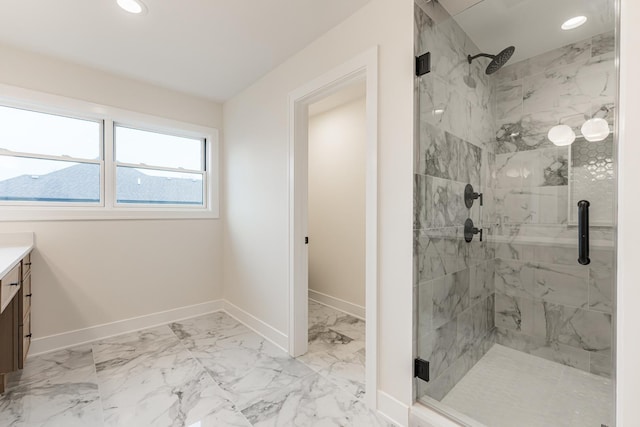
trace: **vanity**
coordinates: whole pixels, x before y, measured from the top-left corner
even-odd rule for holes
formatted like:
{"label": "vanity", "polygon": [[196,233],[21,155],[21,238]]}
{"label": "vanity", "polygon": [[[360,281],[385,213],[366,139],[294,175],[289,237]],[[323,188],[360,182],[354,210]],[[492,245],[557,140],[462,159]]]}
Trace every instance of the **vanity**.
{"label": "vanity", "polygon": [[31,317],[32,283],[31,276],[32,267],[31,254],[34,246],[33,241],[33,233],[11,233],[9,234],[0,234],[0,393],[5,392],[7,374],[23,368],[31,342]]}

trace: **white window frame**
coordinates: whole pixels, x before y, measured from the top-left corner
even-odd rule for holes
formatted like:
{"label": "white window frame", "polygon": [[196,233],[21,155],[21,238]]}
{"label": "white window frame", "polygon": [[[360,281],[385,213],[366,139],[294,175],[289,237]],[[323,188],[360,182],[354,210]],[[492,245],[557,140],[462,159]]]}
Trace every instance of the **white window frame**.
{"label": "white window frame", "polygon": [[[143,219],[219,219],[219,145],[217,129],[178,121],[60,96],[0,84],[0,105],[75,118],[102,122],[101,151],[101,203],[9,202],[0,203],[0,221],[94,220]],[[203,185],[204,189],[203,206],[195,206],[152,204],[136,205],[116,203],[116,170],[114,136],[115,124],[136,129],[200,139],[204,139],[205,161],[206,166],[203,176]]]}
{"label": "white window frame", "polygon": [[104,207],[105,189],[104,175],[105,171],[104,152],[104,120],[77,114],[64,113],[58,110],[45,107],[29,107],[22,105],[16,105],[16,103],[4,103],[0,101],[0,106],[25,110],[26,111],[53,115],[66,118],[90,121],[99,124],[99,136],[98,145],[99,156],[98,160],[78,158],[67,156],[41,154],[29,152],[10,151],[6,151],[0,148],[0,155],[22,158],[61,161],[73,163],[98,165],[100,169],[99,198],[99,202],[49,202],[0,200],[0,209],[7,207],[17,206],[24,207],[39,207],[43,206],[60,207]]}
{"label": "white window frame", "polygon": [[[117,144],[115,136],[115,127],[119,127],[152,132],[165,135],[198,139],[202,141],[202,170],[194,170],[165,167],[161,167],[120,162],[114,158],[113,163],[113,206],[119,209],[128,209],[132,207],[143,207],[157,209],[175,208],[192,210],[206,208],[208,202],[207,198],[208,186],[207,172],[209,168],[207,160],[207,138],[173,130],[159,130],[156,128],[152,129],[148,127],[133,126],[129,124],[120,122],[112,122],[114,135],[112,142],[112,152],[116,158]],[[203,178],[203,206],[190,205],[141,203],[139,204],[121,203],[117,201],[117,170],[118,166],[139,169],[161,170],[172,172],[201,174]]]}

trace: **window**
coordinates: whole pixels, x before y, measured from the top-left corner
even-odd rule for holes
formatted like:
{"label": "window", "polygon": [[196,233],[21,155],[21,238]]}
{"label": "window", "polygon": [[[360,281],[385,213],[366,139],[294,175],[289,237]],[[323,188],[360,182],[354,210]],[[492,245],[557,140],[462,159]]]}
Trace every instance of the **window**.
{"label": "window", "polygon": [[78,119],[8,107],[0,106],[0,201],[19,202],[35,202],[84,204],[97,204],[101,203],[102,122]]}
{"label": "window", "polygon": [[202,206],[204,202],[205,140],[181,137],[115,125],[115,146],[117,175],[116,180],[116,204],[178,205],[187,206]]}
{"label": "window", "polygon": [[[218,214],[217,130],[60,97],[27,91],[18,88],[6,89],[12,91],[7,99],[0,96],[0,220],[159,218],[216,218]],[[27,99],[17,102],[15,93],[25,94]]]}

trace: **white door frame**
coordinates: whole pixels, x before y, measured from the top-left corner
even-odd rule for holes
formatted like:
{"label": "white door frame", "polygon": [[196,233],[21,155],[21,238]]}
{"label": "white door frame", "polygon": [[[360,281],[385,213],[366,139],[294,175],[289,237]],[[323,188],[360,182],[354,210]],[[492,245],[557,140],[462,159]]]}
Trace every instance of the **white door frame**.
{"label": "white door frame", "polygon": [[295,90],[289,94],[289,181],[290,209],[289,224],[290,228],[289,259],[290,266],[289,279],[289,352],[294,358],[307,352],[308,340],[308,247],[304,241],[308,228],[308,106],[313,103],[357,81],[366,80],[366,159],[366,167],[365,228],[366,357],[366,401],[371,408],[376,409],[377,379],[377,317],[378,273],[377,268],[378,250],[377,191],[378,173],[377,169],[378,145],[377,128],[378,124],[378,49],[375,47],[359,55],[348,62]]}

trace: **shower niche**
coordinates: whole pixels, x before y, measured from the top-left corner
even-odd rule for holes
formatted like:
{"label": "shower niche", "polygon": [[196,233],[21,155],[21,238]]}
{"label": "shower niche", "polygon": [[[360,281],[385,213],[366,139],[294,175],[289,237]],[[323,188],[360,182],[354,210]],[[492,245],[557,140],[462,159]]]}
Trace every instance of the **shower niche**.
{"label": "shower niche", "polygon": [[[587,426],[614,425],[612,330],[614,315],[615,138],[614,133],[617,92],[615,6],[614,0],[571,0],[560,4],[550,0],[524,0],[508,4],[501,0],[483,0],[461,11],[452,9],[457,2],[417,0],[415,10],[415,56],[430,55],[430,72],[416,77],[416,127],[414,176],[414,357],[428,363],[428,374],[414,380],[415,399],[464,424],[494,426]],[[578,202],[589,200],[589,265],[579,264]],[[588,18],[582,27],[561,30],[564,20],[580,12]]]}

